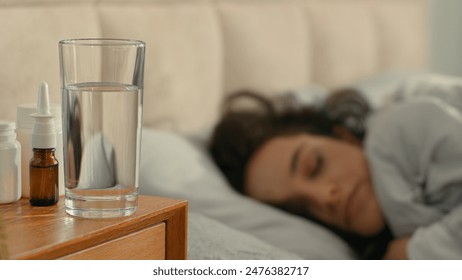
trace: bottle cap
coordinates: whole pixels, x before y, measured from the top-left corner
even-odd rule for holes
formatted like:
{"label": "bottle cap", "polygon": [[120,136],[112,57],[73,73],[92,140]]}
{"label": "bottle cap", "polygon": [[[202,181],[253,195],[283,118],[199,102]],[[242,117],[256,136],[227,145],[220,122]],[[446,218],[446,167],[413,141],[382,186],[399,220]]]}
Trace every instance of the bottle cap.
{"label": "bottle cap", "polygon": [[54,122],[54,115],[51,113],[49,101],[48,84],[44,81],[42,81],[39,89],[37,101],[36,113],[29,115],[34,118],[34,121],[32,131],[32,148],[46,149],[55,148],[57,144],[55,123]]}
{"label": "bottle cap", "polygon": [[0,141],[11,141],[16,139],[16,135],[15,130],[16,127],[14,122],[7,121],[3,120],[0,120]]}

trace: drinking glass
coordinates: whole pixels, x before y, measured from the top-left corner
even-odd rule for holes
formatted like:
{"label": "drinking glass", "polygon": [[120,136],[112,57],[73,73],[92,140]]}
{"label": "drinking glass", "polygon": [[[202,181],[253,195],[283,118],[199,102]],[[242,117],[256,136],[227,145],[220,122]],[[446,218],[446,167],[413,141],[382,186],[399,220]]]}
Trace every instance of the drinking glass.
{"label": "drinking glass", "polygon": [[142,115],[145,44],[143,41],[119,39],[70,39],[59,41],[60,77],[62,96],[62,110],[65,183],[65,209],[68,214],[87,218],[106,218],[126,216],[133,214],[137,210],[140,144]]}

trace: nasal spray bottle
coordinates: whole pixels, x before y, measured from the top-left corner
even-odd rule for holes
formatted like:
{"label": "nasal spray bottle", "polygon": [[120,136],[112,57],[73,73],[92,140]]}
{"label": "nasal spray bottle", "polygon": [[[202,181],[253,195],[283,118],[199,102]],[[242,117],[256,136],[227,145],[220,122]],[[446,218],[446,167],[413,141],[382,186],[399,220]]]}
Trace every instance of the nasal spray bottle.
{"label": "nasal spray bottle", "polygon": [[31,115],[34,119],[31,143],[32,144],[33,156],[30,162],[30,204],[34,206],[49,206],[57,203],[59,198],[59,179],[58,162],[55,156],[57,141],[55,125],[53,116],[50,110],[48,87],[47,83],[43,81],[40,86],[38,94],[37,105],[37,112]]}

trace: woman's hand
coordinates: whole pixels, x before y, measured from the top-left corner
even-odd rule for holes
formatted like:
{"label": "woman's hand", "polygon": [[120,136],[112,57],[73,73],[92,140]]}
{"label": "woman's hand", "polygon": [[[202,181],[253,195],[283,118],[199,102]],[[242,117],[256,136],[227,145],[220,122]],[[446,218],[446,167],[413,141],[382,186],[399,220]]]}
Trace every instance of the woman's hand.
{"label": "woman's hand", "polygon": [[397,239],[394,240],[389,243],[387,250],[384,256],[384,259],[389,260],[403,260],[408,259],[407,250],[407,245],[410,239],[409,235],[408,237],[404,237]]}

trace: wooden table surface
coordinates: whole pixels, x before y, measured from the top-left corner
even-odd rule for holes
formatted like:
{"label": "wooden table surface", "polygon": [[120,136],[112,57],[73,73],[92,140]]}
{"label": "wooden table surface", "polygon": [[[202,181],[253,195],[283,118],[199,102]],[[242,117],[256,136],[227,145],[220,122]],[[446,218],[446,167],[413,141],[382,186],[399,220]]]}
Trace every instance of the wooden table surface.
{"label": "wooden table surface", "polygon": [[3,219],[6,238],[10,259],[55,259],[126,235],[149,227],[162,222],[166,222],[166,259],[186,259],[187,201],[151,196],[139,195],[138,210],[132,215],[127,217],[106,219],[89,219],[74,217],[65,213],[64,204],[64,197],[61,197],[57,205],[45,207],[32,207],[27,199],[22,199],[15,203],[0,205],[0,209]]}

